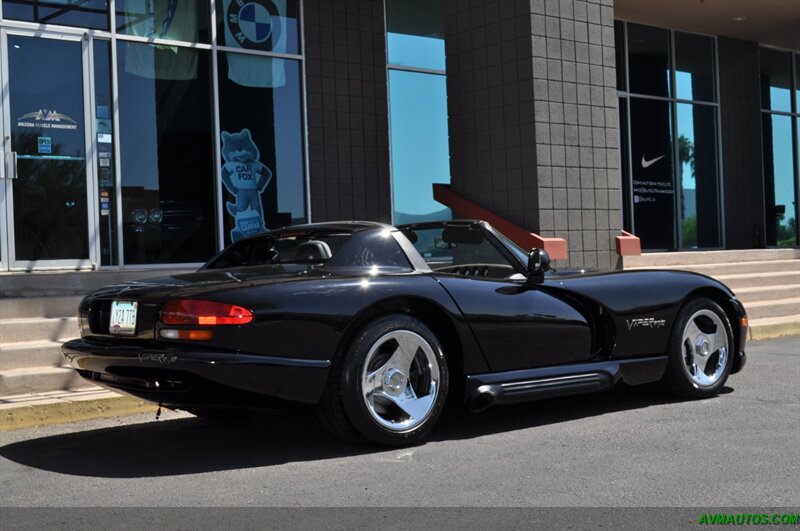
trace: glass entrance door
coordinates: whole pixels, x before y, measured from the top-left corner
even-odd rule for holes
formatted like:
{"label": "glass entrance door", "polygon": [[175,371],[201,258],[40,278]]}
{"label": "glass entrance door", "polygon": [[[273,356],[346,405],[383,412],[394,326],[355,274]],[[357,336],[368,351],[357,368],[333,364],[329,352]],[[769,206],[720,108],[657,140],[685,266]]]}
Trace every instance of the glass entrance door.
{"label": "glass entrance door", "polygon": [[4,87],[2,95],[2,146],[4,162],[0,200],[3,227],[0,243],[3,247],[3,266],[14,271],[48,268],[89,268],[94,261],[90,251],[89,221],[93,204],[89,188],[87,153],[91,132],[88,99],[88,42],[76,35],[35,34],[2,29],[1,81]]}

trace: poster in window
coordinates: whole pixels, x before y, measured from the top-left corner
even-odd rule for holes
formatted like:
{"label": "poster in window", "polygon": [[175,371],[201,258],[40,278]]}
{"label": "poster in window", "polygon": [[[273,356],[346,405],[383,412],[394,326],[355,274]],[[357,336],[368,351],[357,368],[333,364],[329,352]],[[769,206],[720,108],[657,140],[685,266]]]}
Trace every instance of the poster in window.
{"label": "poster in window", "polygon": [[[197,40],[200,12],[194,4],[175,0],[127,0],[125,5],[126,29],[128,34],[150,38],[192,42]],[[190,48],[162,45],[138,46],[133,43],[128,48],[126,62],[126,71],[147,78],[170,80],[196,80],[198,53]]]}
{"label": "poster in window", "polygon": [[[224,20],[224,46],[247,49],[280,53],[287,53],[286,0],[254,0],[247,2],[232,0],[223,0]],[[259,68],[258,57],[230,52],[227,56],[227,75],[230,80],[242,86],[255,88],[282,87],[286,82],[285,66],[283,59],[274,59],[269,68]]]}
{"label": "poster in window", "polygon": [[652,249],[671,249],[675,247],[675,195],[672,138],[672,126],[669,102],[632,98],[630,105],[631,137],[631,165],[634,223],[637,236],[641,239],[643,248]]}

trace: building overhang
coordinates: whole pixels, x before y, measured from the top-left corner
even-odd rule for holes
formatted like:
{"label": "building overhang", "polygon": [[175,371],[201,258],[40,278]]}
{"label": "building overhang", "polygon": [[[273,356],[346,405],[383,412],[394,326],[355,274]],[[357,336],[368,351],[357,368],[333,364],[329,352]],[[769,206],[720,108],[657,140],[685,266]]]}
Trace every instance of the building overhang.
{"label": "building overhang", "polygon": [[800,51],[800,0],[615,0],[615,18],[652,25],[752,41],[771,46]]}

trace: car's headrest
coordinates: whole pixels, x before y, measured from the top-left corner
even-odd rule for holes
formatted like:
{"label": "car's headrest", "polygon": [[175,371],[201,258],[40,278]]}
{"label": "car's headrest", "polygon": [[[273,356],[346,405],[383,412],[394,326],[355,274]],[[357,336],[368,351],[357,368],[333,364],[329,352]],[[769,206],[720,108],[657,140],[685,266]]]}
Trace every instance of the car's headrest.
{"label": "car's headrest", "polygon": [[313,240],[309,240],[298,246],[296,253],[296,260],[303,261],[314,262],[326,260],[332,258],[332,253],[328,244],[323,241]]}

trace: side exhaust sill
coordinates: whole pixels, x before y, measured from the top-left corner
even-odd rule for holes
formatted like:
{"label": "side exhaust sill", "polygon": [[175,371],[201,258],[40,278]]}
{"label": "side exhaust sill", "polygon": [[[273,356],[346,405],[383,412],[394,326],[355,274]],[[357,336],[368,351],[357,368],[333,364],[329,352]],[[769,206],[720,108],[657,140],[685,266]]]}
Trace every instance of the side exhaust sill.
{"label": "side exhaust sill", "polygon": [[472,393],[468,402],[469,410],[473,412],[481,412],[494,405],[504,405],[536,400],[559,396],[587,393],[608,389],[613,385],[611,377],[604,373],[589,373],[570,376],[494,384],[481,386]]}
{"label": "side exhaust sill", "polygon": [[660,380],[667,365],[667,356],[659,356],[647,358],[614,360],[589,363],[474,375],[467,376],[465,399],[468,409],[473,412],[481,412],[495,405],[506,405],[560,396],[573,395],[608,390],[620,381],[633,385],[643,384]]}

